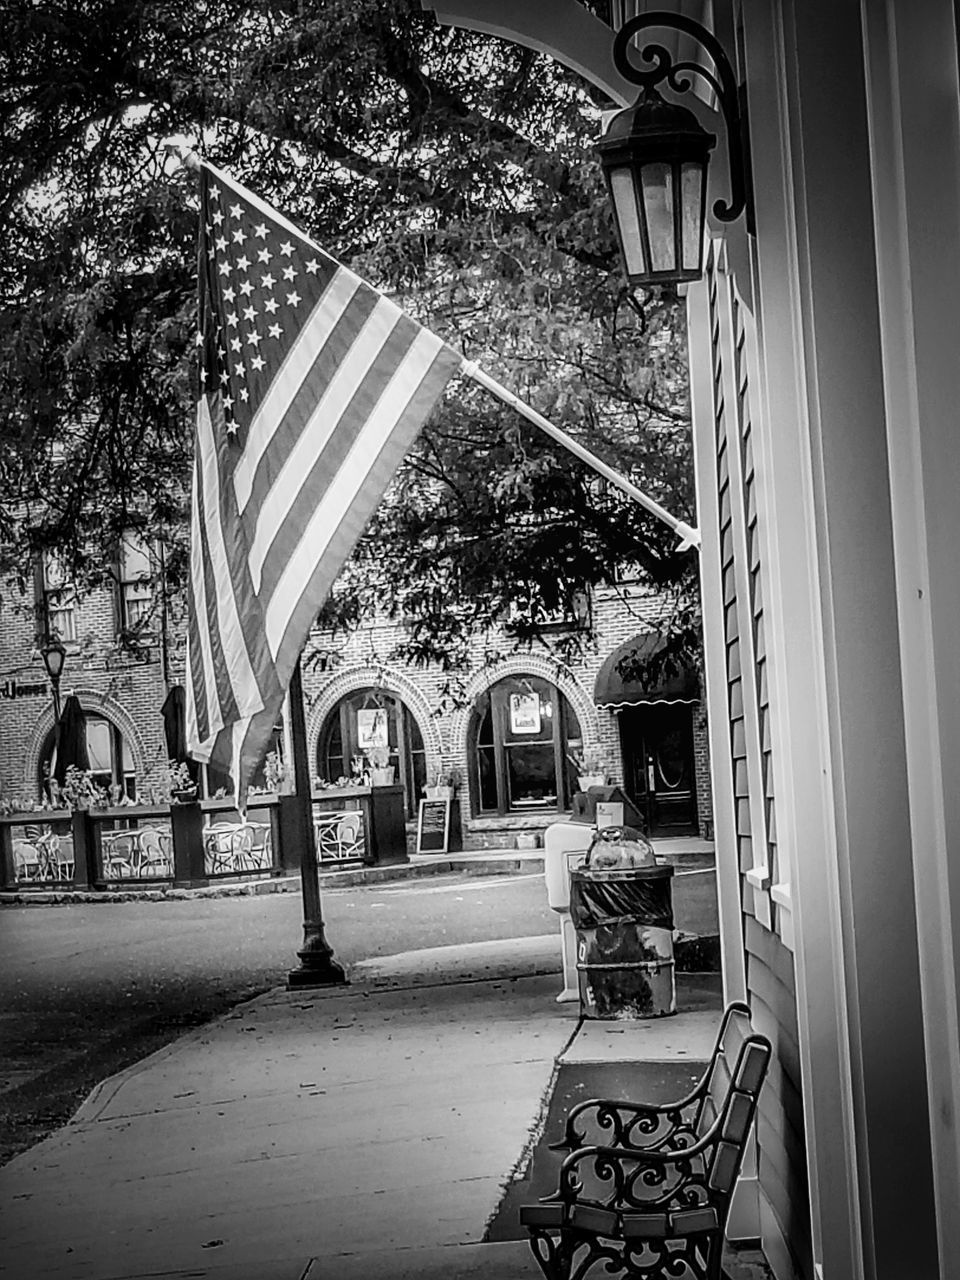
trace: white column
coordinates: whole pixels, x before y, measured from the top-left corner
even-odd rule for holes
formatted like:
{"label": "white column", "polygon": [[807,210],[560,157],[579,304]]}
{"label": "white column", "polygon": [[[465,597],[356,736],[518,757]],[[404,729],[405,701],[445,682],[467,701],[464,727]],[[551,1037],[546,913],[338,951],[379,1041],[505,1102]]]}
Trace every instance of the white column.
{"label": "white column", "polygon": [[776,643],[782,655],[794,795],[795,940],[816,1259],[826,1280],[937,1276],[918,945],[915,917],[893,542],[860,17],[855,9],[818,0],[784,0],[776,7],[749,0],[745,26],[757,210],[758,311],[773,468],[780,612]]}
{"label": "white column", "polygon": [[883,361],[912,850],[941,1276],[960,1276],[960,1042],[958,1008],[960,977],[960,639],[960,270],[960,79],[958,75],[956,14],[951,0],[933,0],[907,10],[891,2],[863,3],[867,40],[868,100]]}

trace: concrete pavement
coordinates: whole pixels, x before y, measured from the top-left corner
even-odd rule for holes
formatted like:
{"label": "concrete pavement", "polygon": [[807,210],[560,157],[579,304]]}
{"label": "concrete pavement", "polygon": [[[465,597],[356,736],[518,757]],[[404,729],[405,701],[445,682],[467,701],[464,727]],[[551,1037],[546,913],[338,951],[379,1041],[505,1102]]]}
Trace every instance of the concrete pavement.
{"label": "concrete pavement", "polygon": [[[709,1053],[720,1012],[715,983],[681,996],[679,1016],[639,1023],[581,1023],[577,1004],[559,1004],[557,938],[551,936],[443,947],[366,961],[352,967],[350,987],[317,991],[273,992],[188,1035],[99,1085],[68,1125],[0,1170],[3,1210],[0,1277],[18,1280],[512,1280],[540,1276],[526,1242],[481,1242],[504,1191],[537,1139],[559,1065],[704,1059]],[[438,869],[515,870],[540,870],[543,856],[510,854],[435,860]],[[766,1274],[742,1262],[728,1267],[734,1277]],[[414,865],[413,875],[431,874],[435,868]]]}
{"label": "concrete pavement", "polygon": [[414,1280],[514,1280],[539,1275],[525,1242],[479,1243],[504,1189],[534,1140],[558,1062],[707,1055],[719,1014],[715,1007],[641,1024],[580,1024],[576,1006],[556,1004],[557,974],[527,976],[533,958],[502,942],[499,949],[432,971],[421,962],[357,970],[353,986],[323,991],[270,994],[183,1038],[97,1087],[68,1126],[0,1170],[0,1194],[5,1205],[0,1275],[17,1280],[45,1277],[67,1280]]}

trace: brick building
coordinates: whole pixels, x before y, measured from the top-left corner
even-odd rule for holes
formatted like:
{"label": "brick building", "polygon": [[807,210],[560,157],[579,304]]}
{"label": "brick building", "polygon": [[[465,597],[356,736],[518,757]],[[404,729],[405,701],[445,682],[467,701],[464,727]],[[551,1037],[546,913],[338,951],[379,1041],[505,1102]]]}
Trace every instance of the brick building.
{"label": "brick building", "polygon": [[[315,632],[307,646],[303,670],[311,775],[329,783],[351,772],[351,760],[381,744],[404,787],[408,820],[413,820],[424,785],[451,775],[456,784],[463,844],[465,849],[513,848],[520,833],[537,835],[570,803],[580,770],[574,758],[599,757],[609,781],[624,785],[655,834],[710,834],[712,824],[706,730],[695,674],[646,689],[622,680],[616,668],[620,655],[652,641],[659,612],[657,599],[628,584],[594,590],[590,604],[596,637],[577,661],[565,665],[547,646],[520,650],[501,634],[477,636],[474,662],[453,696],[440,667],[418,668],[392,658],[403,624],[383,618],[345,638]],[[170,688],[183,680],[184,638],[178,614],[145,583],[160,576],[154,554],[131,544],[121,558],[115,587],[76,596],[50,565],[36,580],[36,610],[3,608],[0,649],[0,795],[12,801],[37,798],[53,742],[53,702],[35,637],[48,626],[58,631],[68,648],[60,693],[76,693],[87,716],[90,765],[100,783],[148,800],[167,758],[161,710]],[[136,643],[129,643],[130,628],[138,624]]]}

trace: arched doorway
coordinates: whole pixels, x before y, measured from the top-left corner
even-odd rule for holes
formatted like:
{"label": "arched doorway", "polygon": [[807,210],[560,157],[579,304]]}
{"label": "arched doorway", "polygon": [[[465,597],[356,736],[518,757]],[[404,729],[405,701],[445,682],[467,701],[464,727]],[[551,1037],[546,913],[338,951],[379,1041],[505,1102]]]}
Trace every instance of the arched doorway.
{"label": "arched doorway", "polygon": [[317,773],[321,780],[332,783],[355,772],[353,762],[375,748],[387,750],[389,763],[396,768],[396,780],[404,786],[406,816],[413,817],[426,780],[426,763],[423,737],[416,719],[404,702],[397,696],[377,687],[366,687],[349,693],[338,701],[324,719],[317,740]]}
{"label": "arched doorway", "polygon": [[699,700],[699,683],[695,672],[688,669],[658,680],[624,679],[619,668],[627,657],[639,662],[652,658],[662,642],[657,635],[637,636],[610,654],[599,671],[594,691],[597,707],[613,711],[617,715],[626,793],[644,816],[647,834],[659,836],[698,834],[698,817],[693,722],[693,711]]}

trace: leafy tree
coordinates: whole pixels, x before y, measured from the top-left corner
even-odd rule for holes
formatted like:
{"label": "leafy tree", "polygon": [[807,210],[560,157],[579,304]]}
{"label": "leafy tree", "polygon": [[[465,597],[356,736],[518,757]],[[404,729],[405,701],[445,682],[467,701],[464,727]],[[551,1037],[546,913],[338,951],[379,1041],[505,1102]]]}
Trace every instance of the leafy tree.
{"label": "leafy tree", "polygon": [[[131,524],[162,531],[174,548],[169,571],[182,575],[186,481],[192,447],[191,337],[194,327],[196,192],[192,174],[173,168],[159,140],[177,132],[286,213],[338,257],[399,298],[407,308],[675,512],[693,522],[682,312],[676,300],[635,296],[622,286],[610,217],[592,152],[601,104],[578,78],[550,60],[505,43],[440,27],[410,0],[10,0],[0,59],[0,215],[6,251],[0,263],[0,546],[0,569],[24,574],[37,549],[58,547],[81,584],[110,571],[105,549]],[[586,584],[609,581],[624,563],[675,597],[675,645],[684,650],[695,644],[695,556],[676,554],[674,535],[465,378],[449,391],[368,529],[323,615],[330,624],[349,622],[388,587],[396,608],[415,620],[406,656],[456,663],[470,629],[501,617],[512,602],[517,636],[535,641],[545,613],[569,605]]]}

